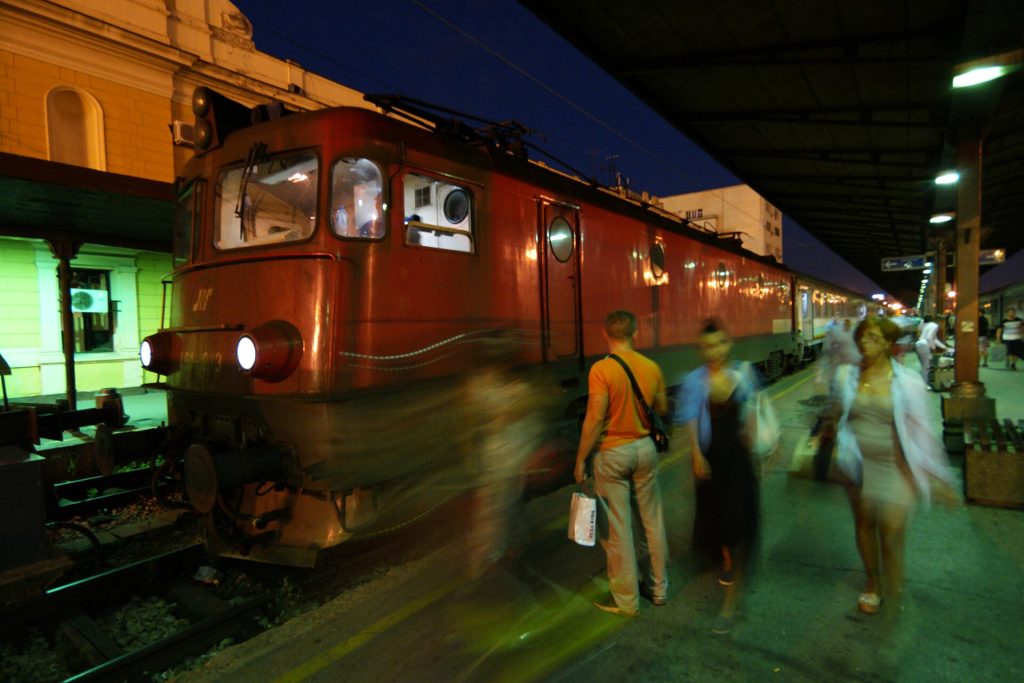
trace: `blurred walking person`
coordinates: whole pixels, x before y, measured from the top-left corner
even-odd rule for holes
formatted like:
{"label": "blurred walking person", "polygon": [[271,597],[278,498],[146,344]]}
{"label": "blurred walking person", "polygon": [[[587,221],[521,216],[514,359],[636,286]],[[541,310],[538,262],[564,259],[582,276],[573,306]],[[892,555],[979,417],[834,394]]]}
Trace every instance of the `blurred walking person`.
{"label": "blurred walking person", "polygon": [[[904,549],[905,531],[912,507],[920,500],[929,500],[933,495],[947,503],[957,499],[951,487],[952,476],[944,449],[929,414],[926,388],[917,374],[892,359],[892,348],[901,333],[894,323],[884,318],[869,318],[859,324],[854,335],[863,358],[859,366],[845,366],[836,377],[834,398],[839,411],[836,445],[838,466],[849,480],[848,494],[854,516],[857,547],[867,574],[866,584],[858,599],[858,610],[870,614],[878,612],[884,598],[898,602],[902,595],[904,580]],[[884,589],[881,580],[883,567],[886,579]]]}
{"label": "blurred walking person", "polygon": [[[667,599],[667,544],[657,472],[657,452],[626,371],[613,357],[607,357],[594,364],[590,371],[588,403],[577,452],[574,475],[577,483],[586,479],[586,463],[592,451],[598,448],[592,462],[600,513],[601,542],[606,552],[610,592],[614,602],[594,602],[599,609],[622,616],[631,617],[639,615],[639,592],[656,605],[664,605]],[[634,350],[634,340],[637,330],[636,318],[632,313],[619,310],[607,315],[603,332],[610,353],[623,361],[633,374],[647,404],[662,415],[668,410],[663,373],[654,362]],[[643,577],[638,577],[637,551],[634,545],[631,499],[635,499],[647,547]]]}
{"label": "blurred walking person", "polygon": [[521,346],[510,335],[481,340],[477,368],[465,379],[464,414],[470,433],[469,455],[473,458],[475,476],[470,527],[467,534],[467,574],[469,578],[478,578],[506,556],[512,557],[520,553],[526,544],[528,529],[523,519],[522,500],[527,462],[541,444],[546,428],[543,410],[545,396],[542,386],[515,371],[514,361]]}
{"label": "blurred walking person", "polygon": [[751,417],[748,404],[754,397],[757,387],[753,385],[751,372],[730,361],[732,342],[722,323],[710,318],[702,328],[697,347],[704,364],[684,378],[680,402],[677,408],[676,422],[687,425],[691,446],[693,472],[696,480],[697,501],[694,525],[694,546],[722,559],[718,582],[726,588],[723,603],[711,628],[715,633],[724,634],[730,630],[737,610],[740,592],[756,542],[759,526],[759,483],[753,457],[744,436],[748,429],[745,421]]}

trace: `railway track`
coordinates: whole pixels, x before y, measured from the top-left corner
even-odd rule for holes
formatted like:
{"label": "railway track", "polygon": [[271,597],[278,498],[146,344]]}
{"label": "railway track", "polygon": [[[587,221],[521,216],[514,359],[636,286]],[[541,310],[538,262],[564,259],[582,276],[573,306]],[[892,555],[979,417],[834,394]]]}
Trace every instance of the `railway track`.
{"label": "railway track", "polygon": [[[186,658],[202,654],[226,639],[242,640],[262,630],[260,620],[275,592],[269,588],[245,599],[228,601],[190,578],[207,559],[203,545],[194,544],[50,589],[36,597],[0,607],[0,637],[8,638],[35,628],[51,628],[54,638],[71,644],[78,670],[65,681],[149,681],[152,675],[180,663]],[[130,612],[141,602],[140,596],[157,596],[173,605],[174,622],[185,621],[187,625],[160,639],[137,647],[124,647],[100,622],[124,604]]]}
{"label": "railway track", "polygon": [[105,475],[96,476],[56,483],[52,486],[57,503],[51,511],[50,518],[57,520],[66,520],[76,517],[86,517],[101,511],[131,503],[145,496],[164,496],[181,483],[168,476],[159,476],[159,468],[143,467]]}

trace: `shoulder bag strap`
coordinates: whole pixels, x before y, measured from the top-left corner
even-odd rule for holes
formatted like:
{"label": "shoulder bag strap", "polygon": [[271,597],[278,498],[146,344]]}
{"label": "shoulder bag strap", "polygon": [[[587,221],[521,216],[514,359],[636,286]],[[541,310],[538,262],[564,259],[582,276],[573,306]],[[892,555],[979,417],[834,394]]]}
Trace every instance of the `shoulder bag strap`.
{"label": "shoulder bag strap", "polygon": [[624,370],[631,383],[634,395],[637,400],[648,423],[648,427],[653,427],[654,421],[651,409],[646,402],[635,378],[627,364],[621,358],[614,354],[610,354],[608,357],[615,360]]}

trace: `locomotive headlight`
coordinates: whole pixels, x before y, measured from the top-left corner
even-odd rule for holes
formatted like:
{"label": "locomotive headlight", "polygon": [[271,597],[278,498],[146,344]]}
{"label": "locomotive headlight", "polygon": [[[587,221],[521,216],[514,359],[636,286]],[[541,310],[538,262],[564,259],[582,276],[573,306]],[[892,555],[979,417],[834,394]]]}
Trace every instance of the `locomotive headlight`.
{"label": "locomotive headlight", "polygon": [[247,336],[243,336],[238,341],[236,348],[236,355],[240,368],[245,371],[251,371],[256,362],[256,348],[255,343],[251,337]]}
{"label": "locomotive headlight", "polygon": [[140,347],[140,360],[143,367],[147,368],[151,366],[153,354],[152,351],[152,346],[149,340],[144,340]]}
{"label": "locomotive headlight", "polygon": [[236,344],[236,358],[241,370],[256,378],[274,382],[283,380],[292,374],[299,364],[303,351],[303,341],[300,333],[293,325],[285,321],[276,320],[252,329],[241,336]]}
{"label": "locomotive headlight", "polygon": [[140,345],[139,357],[142,367],[148,371],[161,375],[170,375],[178,369],[181,355],[181,339],[177,333],[164,331],[146,337]]}

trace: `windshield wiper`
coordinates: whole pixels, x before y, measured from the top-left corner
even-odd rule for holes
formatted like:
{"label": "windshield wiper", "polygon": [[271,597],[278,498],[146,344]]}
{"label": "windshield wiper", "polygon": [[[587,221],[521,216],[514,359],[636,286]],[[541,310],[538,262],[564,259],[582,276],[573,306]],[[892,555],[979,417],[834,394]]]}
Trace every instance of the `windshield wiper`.
{"label": "windshield wiper", "polygon": [[266,154],[267,144],[260,142],[256,142],[249,150],[240,182],[239,192],[235,210],[235,214],[240,220],[240,236],[244,241],[244,218],[243,216],[248,183],[259,161]]}

